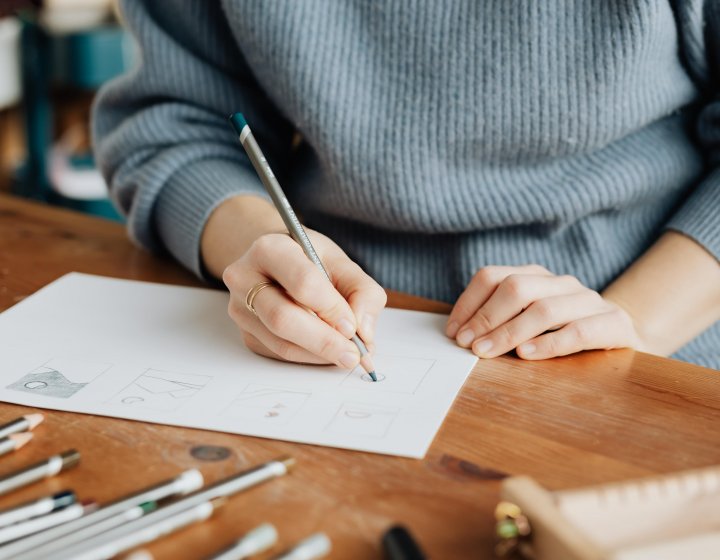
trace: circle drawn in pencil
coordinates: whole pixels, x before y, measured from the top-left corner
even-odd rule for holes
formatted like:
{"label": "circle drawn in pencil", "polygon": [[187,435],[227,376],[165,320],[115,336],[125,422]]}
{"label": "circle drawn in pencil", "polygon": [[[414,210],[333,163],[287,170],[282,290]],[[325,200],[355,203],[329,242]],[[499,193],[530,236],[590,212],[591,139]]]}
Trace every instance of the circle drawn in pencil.
{"label": "circle drawn in pencil", "polygon": [[344,413],[345,416],[352,419],[360,419],[369,418],[372,414],[372,413],[360,410],[345,410]]}
{"label": "circle drawn in pencil", "polygon": [[377,381],[373,381],[369,374],[365,373],[361,375],[361,379],[366,382],[372,383],[376,383],[384,381],[386,378],[386,376],[380,373],[376,373]]}
{"label": "circle drawn in pencil", "polygon": [[128,404],[129,405],[144,402],[145,399],[141,397],[137,396],[129,396],[124,398],[120,401],[124,404]]}
{"label": "circle drawn in pencil", "polygon": [[32,381],[25,383],[24,386],[25,387],[32,390],[43,389],[47,387],[48,385],[46,382],[42,381]]}

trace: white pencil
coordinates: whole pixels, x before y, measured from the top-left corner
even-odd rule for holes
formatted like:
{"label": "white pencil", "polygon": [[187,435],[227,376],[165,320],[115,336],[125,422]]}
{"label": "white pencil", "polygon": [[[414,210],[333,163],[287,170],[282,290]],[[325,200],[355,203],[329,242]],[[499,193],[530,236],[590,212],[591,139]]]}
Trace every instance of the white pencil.
{"label": "white pencil", "polygon": [[44,416],[39,413],[35,413],[26,415],[0,426],[0,437],[6,437],[12,434],[28,431],[33,429],[44,420]]}
{"label": "white pencil", "polygon": [[8,509],[0,511],[0,527],[4,527],[16,523],[53,512],[66,507],[75,503],[76,499],[74,492],[66,490],[49,496],[23,503]]}
{"label": "white pencil", "polygon": [[0,529],[0,544],[24,537],[81,517],[85,513],[91,511],[96,508],[95,504],[74,504],[54,513],[52,513]]}
{"label": "white pencil", "polygon": [[6,437],[0,438],[0,456],[4,455],[11,452],[19,449],[26,445],[33,437],[33,433],[22,433],[12,434]]}

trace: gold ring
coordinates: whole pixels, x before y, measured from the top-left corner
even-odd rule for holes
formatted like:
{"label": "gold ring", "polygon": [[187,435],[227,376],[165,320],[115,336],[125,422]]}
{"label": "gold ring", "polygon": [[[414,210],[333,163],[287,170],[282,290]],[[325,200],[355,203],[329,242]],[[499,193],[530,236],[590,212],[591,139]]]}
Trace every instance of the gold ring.
{"label": "gold ring", "polygon": [[269,281],[262,281],[253,286],[247,293],[245,303],[247,308],[253,315],[257,316],[257,313],[253,306],[254,300],[258,293],[264,289],[275,284]]}

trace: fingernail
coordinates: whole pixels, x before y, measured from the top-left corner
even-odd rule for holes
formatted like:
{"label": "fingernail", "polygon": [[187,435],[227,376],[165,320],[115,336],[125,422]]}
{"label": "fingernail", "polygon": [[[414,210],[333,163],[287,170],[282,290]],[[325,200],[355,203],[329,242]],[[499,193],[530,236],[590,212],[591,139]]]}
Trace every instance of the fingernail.
{"label": "fingernail", "polygon": [[517,349],[520,354],[524,355],[528,355],[532,354],[536,351],[536,347],[534,344],[530,343],[525,343],[520,345]]}
{"label": "fingernail", "polygon": [[346,318],[343,318],[338,321],[336,325],[336,329],[346,338],[351,338],[355,333],[355,329],[352,323]]}
{"label": "fingernail", "polygon": [[355,368],[359,362],[359,358],[358,354],[350,352],[346,352],[341,355],[339,360],[339,364],[343,367],[350,370]]}
{"label": "fingernail", "polygon": [[487,353],[491,350],[493,346],[493,342],[489,339],[485,339],[477,342],[473,347],[474,354],[483,355]]}
{"label": "fingernail", "polygon": [[458,328],[459,330],[459,326],[454,320],[447,325],[446,330],[446,335],[451,338],[453,338],[457,333]]}
{"label": "fingernail", "polygon": [[470,329],[466,329],[461,331],[457,337],[457,342],[462,346],[469,346],[475,338],[475,333]]}
{"label": "fingernail", "polygon": [[363,328],[363,332],[366,336],[370,336],[374,333],[375,321],[375,316],[368,314],[364,314],[362,321]]}

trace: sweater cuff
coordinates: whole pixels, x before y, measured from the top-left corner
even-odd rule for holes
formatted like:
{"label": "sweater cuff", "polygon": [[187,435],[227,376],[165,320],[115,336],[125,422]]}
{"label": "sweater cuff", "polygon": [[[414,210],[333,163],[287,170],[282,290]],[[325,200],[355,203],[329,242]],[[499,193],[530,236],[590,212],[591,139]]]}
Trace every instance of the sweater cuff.
{"label": "sweater cuff", "polygon": [[720,262],[720,169],[717,169],[708,176],[692,193],[679,210],[666,225],[666,229],[675,230],[690,237],[703,246]]}
{"label": "sweater cuff", "polygon": [[200,246],[201,237],[206,223],[213,210],[226,200],[232,197],[243,194],[253,194],[270,200],[255,172],[239,163],[224,159],[203,159],[182,167],[171,176],[161,190],[154,209],[157,232],[167,250],[179,261],[202,279],[208,281],[213,280],[202,265]]}

